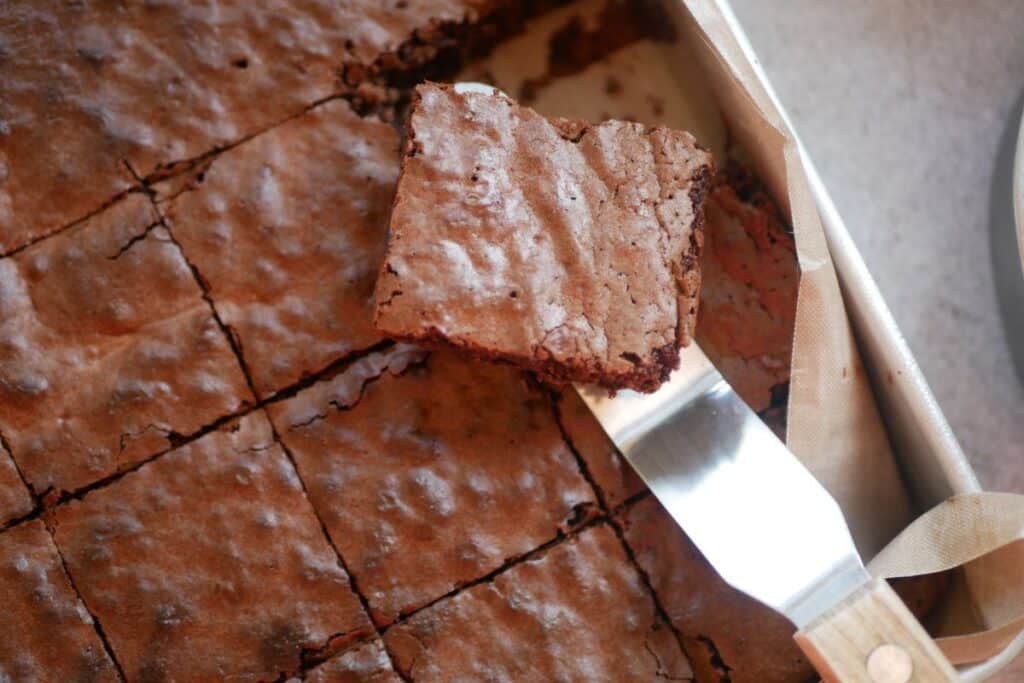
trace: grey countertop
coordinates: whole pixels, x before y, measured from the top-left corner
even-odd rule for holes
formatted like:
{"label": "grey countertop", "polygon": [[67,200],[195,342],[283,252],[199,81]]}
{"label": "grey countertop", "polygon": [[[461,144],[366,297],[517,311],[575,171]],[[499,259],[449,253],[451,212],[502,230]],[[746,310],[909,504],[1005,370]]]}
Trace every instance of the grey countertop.
{"label": "grey countertop", "polygon": [[[1017,0],[934,0],[845,2],[841,0],[732,0],[732,5],[821,174],[948,419],[981,480],[987,489],[1024,492],[1024,389],[1013,371],[997,305],[989,241],[989,199],[998,144],[1024,88],[1024,2]],[[1024,680],[1024,656],[996,680],[1007,683]]]}
{"label": "grey countertop", "polygon": [[1024,492],[1024,390],[1014,374],[996,300],[989,243],[989,197],[998,143],[1015,104],[1024,91],[1024,2],[1007,0],[911,2],[819,0],[733,0],[732,4],[883,293],[954,430],[986,488]]}

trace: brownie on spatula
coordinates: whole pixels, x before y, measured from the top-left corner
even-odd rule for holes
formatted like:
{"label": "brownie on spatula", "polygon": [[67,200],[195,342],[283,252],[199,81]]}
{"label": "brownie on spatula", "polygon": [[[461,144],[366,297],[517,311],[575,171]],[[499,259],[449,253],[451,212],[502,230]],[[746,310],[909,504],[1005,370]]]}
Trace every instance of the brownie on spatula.
{"label": "brownie on spatula", "polygon": [[449,86],[428,83],[417,87],[411,111],[401,174],[391,219],[388,250],[376,288],[376,325],[389,336],[430,345],[448,344],[479,356],[517,363],[550,381],[596,383],[611,389],[655,390],[678,364],[678,349],[692,341],[700,279],[698,258],[702,240],[702,204],[713,168],[711,157],[688,133],[622,121],[589,124],[580,120],[548,119],[499,93],[459,92]]}

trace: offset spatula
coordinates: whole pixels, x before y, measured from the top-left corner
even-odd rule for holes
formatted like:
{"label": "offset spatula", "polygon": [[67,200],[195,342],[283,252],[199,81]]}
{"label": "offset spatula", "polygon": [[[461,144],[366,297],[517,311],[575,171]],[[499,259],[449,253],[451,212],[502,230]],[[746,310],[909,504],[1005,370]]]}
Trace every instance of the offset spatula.
{"label": "offset spatula", "polygon": [[613,441],[663,505],[727,582],[787,616],[800,629],[795,639],[825,680],[849,683],[927,683],[957,680],[957,675],[925,631],[884,580],[871,578],[864,568],[838,504],[727,383],[695,343],[683,350],[680,368],[661,389],[649,396],[623,390],[611,399],[603,389],[578,387],[582,396]]}
{"label": "offset spatula", "polygon": [[[838,504],[726,382],[695,343],[683,350],[680,367],[656,393],[644,395],[624,390],[611,399],[604,390],[578,386],[578,390],[612,440],[664,506],[728,583],[786,615],[799,629],[796,640],[825,680],[847,683],[928,683],[958,680],[956,673],[918,622],[884,580],[871,579],[861,562]],[[457,92],[497,92],[491,85],[464,82],[454,85]]]}

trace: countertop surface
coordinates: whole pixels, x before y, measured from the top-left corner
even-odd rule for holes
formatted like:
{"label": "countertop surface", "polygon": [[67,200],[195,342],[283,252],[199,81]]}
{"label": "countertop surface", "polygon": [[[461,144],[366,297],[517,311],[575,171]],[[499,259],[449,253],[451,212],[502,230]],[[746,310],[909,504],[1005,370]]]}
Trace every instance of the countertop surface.
{"label": "countertop surface", "polygon": [[[822,176],[947,417],[986,489],[1024,492],[1024,389],[1014,372],[997,302],[990,246],[990,195],[999,142],[1024,91],[1024,2],[937,0],[843,2],[839,0],[730,1]],[[1002,683],[1024,680],[1024,656],[996,679]]]}

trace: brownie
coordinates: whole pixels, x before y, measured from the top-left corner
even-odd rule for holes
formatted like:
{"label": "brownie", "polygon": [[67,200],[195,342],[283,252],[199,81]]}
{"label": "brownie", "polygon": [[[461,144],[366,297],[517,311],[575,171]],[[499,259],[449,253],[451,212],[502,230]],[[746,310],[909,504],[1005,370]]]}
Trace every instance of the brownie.
{"label": "brownie", "polygon": [[[793,238],[767,194],[737,165],[718,175],[705,203],[705,241],[702,256],[701,315],[696,331],[698,342],[744,399],[783,432],[790,369],[799,271]],[[572,387],[560,389],[558,401],[561,422],[569,440],[582,458],[609,506],[614,507],[645,490],[643,483],[621,456]]]}
{"label": "brownie", "polygon": [[460,680],[587,681],[627,681],[690,680],[691,670],[671,628],[659,619],[651,597],[612,530],[603,523],[513,567],[490,580],[437,603],[386,631],[385,642],[395,657],[396,665],[408,678],[419,682]]}
{"label": "brownie", "polygon": [[257,391],[264,397],[322,368],[347,353],[364,349],[382,340],[372,325],[372,294],[387,235],[387,221],[398,171],[398,138],[394,128],[377,120],[355,116],[344,101],[332,101],[218,156],[195,180],[195,185],[163,206],[166,217],[188,260],[199,269],[222,320],[235,332]]}
{"label": "brownie", "polygon": [[0,634],[0,680],[15,682],[48,681],[115,682],[121,680],[95,629],[92,618],[75,591],[64,571],[58,551],[42,522],[32,521],[0,534]]}
{"label": "brownie", "polygon": [[146,198],[134,193],[79,226],[0,261],[0,427],[16,463],[36,492],[76,490],[169,447],[177,435],[191,435],[216,419],[239,409],[251,396],[240,367],[178,248],[170,240]]}
{"label": "brownie", "polygon": [[596,382],[608,388],[653,391],[678,364],[678,347],[690,342],[697,307],[702,200],[711,169],[711,157],[686,133],[620,121],[591,125],[580,121],[550,120],[500,94],[458,93],[448,86],[425,84],[416,90],[399,184],[391,219],[388,249],[377,287],[376,323],[384,332],[396,338],[434,344],[445,343],[479,356],[511,361],[554,381]]}
{"label": "brownie", "polygon": [[603,430],[591,411],[573,387],[569,386],[558,391],[557,402],[560,423],[567,439],[587,468],[591,480],[601,493],[604,501],[609,508],[615,508],[623,504],[631,497],[646,491],[645,485]]}
{"label": "brownie", "polygon": [[591,490],[579,473],[575,459],[562,440],[548,397],[526,374],[514,368],[461,359],[451,352],[437,351],[424,358],[422,351],[400,347],[366,356],[330,381],[318,383],[287,401],[268,407],[281,438],[294,456],[311,498],[379,624],[386,624],[468,582],[492,572],[509,559],[536,548],[586,516],[595,507]]}
{"label": "brownie", "polygon": [[735,683],[797,683],[808,680],[815,673],[792,639],[794,627],[785,617],[747,596],[736,591],[723,581],[674,521],[654,498],[650,497],[625,510],[620,518],[628,545],[632,548],[640,567],[647,575],[670,619],[682,636],[698,681],[702,683],[720,683],[723,679]]}
{"label": "brownie", "polygon": [[11,520],[28,514],[33,509],[33,501],[8,452],[0,443],[0,527]]}
{"label": "brownie", "polygon": [[716,183],[705,203],[705,246],[702,257],[701,315],[695,334],[701,347],[740,395],[757,411],[764,411],[785,402],[790,372],[798,284],[800,275],[793,236],[765,192],[742,171],[734,168]]}
{"label": "brownie", "polygon": [[0,42],[4,67],[0,75],[0,140],[0,253],[5,253],[85,216],[136,182],[133,175],[156,176],[178,165],[261,131],[324,98],[354,87],[375,74],[413,74],[451,53],[474,26],[485,27],[491,38],[519,26],[526,7],[548,3],[517,0],[445,0],[383,4],[377,0],[273,0],[268,4],[236,0],[208,4],[184,1],[116,3],[102,2],[51,3],[33,0],[0,5]]}
{"label": "brownie", "polygon": [[400,683],[401,679],[395,673],[383,644],[378,637],[371,640],[358,644],[309,671],[304,680],[308,683]]}
{"label": "brownie", "polygon": [[371,632],[371,626],[303,491],[293,466],[273,438],[270,423],[261,412],[255,412],[145,465],[115,482],[52,511],[56,541],[64,554],[73,580],[105,631],[114,653],[130,680],[265,680],[298,669],[303,651],[337,646]]}

